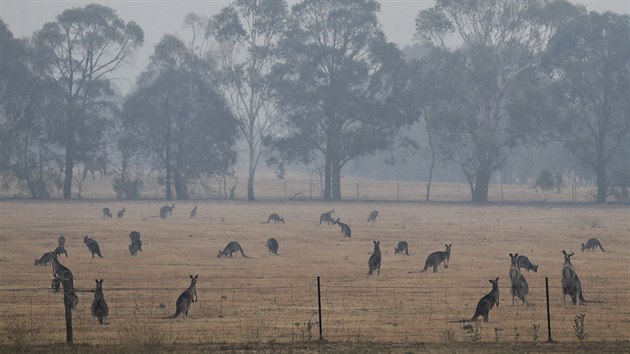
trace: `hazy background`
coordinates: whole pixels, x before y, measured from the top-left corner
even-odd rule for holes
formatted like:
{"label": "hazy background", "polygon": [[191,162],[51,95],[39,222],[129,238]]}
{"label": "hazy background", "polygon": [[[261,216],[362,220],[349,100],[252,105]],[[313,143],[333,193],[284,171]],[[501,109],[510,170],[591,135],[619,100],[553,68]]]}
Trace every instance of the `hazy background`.
{"label": "hazy background", "polygon": [[[136,21],[144,31],[145,41],[144,45],[134,53],[133,61],[116,71],[116,83],[125,95],[132,86],[136,77],[146,66],[154,48],[164,34],[177,34],[182,32],[182,26],[185,15],[191,12],[204,15],[214,15],[231,2],[219,0],[206,1],[130,1],[126,0],[86,1],[81,0],[67,1],[41,0],[37,1],[21,0],[0,0],[0,16],[8,25],[15,37],[25,37],[40,29],[44,23],[51,21],[65,9],[84,6],[91,3],[98,3],[113,8],[126,21]],[[413,43],[415,30],[415,18],[419,10],[432,7],[434,0],[381,0],[381,11],[379,18],[388,39],[398,44],[401,49]],[[630,0],[571,0],[570,2],[584,5],[590,11],[611,11],[624,14],[630,14]],[[291,6],[298,1],[288,1]]]}

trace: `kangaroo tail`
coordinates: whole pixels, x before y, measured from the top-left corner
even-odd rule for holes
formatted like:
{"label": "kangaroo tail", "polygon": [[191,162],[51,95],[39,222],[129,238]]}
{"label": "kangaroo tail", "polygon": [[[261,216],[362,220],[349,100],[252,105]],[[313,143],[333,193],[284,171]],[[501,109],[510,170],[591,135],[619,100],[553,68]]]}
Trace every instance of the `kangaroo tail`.
{"label": "kangaroo tail", "polygon": [[244,258],[253,258],[248,256],[247,256],[241,248],[240,251],[240,252]]}
{"label": "kangaroo tail", "polygon": [[579,297],[580,301],[583,303],[601,303],[601,301],[593,300],[586,300],[584,297],[582,292],[580,292]]}
{"label": "kangaroo tail", "polygon": [[604,252],[606,252],[606,251],[601,244],[601,242],[599,245],[600,249]]}
{"label": "kangaroo tail", "polygon": [[163,319],[173,319],[177,318],[180,313],[179,311],[176,311],[173,315],[164,317],[161,318]]}

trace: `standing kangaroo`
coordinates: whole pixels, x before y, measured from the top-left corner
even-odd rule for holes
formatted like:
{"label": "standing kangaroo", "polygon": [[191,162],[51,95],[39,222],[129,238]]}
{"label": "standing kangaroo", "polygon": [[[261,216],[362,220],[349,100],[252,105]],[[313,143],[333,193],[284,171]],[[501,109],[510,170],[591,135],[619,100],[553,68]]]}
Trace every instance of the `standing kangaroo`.
{"label": "standing kangaroo", "polygon": [[188,316],[188,312],[192,304],[197,301],[196,284],[198,275],[194,276],[190,275],[191,280],[191,284],[178,298],[176,302],[176,311],[173,316],[166,317],[172,319],[177,318],[182,313],[186,319]]}
{"label": "standing kangaroo", "polygon": [[408,249],[408,243],[405,241],[400,241],[394,249],[396,255],[397,254],[401,254],[409,256]]}
{"label": "standing kangaroo", "polygon": [[539,271],[538,270],[538,265],[534,265],[528,258],[527,256],[522,255],[518,255],[517,259],[517,263],[519,268],[523,268],[529,272],[531,270],[535,272]]}
{"label": "standing kangaroo", "polygon": [[96,318],[101,325],[107,325],[108,307],[104,297],[102,285],[103,283],[103,279],[99,280],[95,279],[96,284],[93,303],[91,307],[92,316],[93,316],[96,322]]}
{"label": "standing kangaroo", "polygon": [[142,252],[142,242],[140,238],[140,233],[136,231],[132,231],[129,235],[131,242],[129,246],[129,250],[131,255],[134,256],[136,255],[138,251]]}
{"label": "standing kangaroo", "polygon": [[333,215],[335,211],[334,208],[333,209],[320,215],[320,219],[319,223],[320,225],[324,223],[325,222],[330,225],[331,224],[335,221],[334,220],[332,217],[332,213]]}
{"label": "standing kangaroo", "polygon": [[247,256],[246,256],[240,244],[236,241],[230,241],[225,247],[223,250],[219,251],[217,258],[219,258],[223,256],[227,258],[228,254],[232,259],[233,255],[232,254],[236,252],[240,252],[244,258],[252,258]]}
{"label": "standing kangaroo", "polygon": [[380,241],[373,241],[374,243],[374,248],[373,252],[368,261],[369,271],[368,275],[372,275],[375,270],[377,271],[377,275],[380,275],[380,270],[382,258],[380,247]]}
{"label": "standing kangaroo", "polygon": [[119,210],[117,213],[117,217],[118,219],[122,219],[124,216],[124,212],[125,214],[126,210],[123,206],[123,209]]}
{"label": "standing kangaroo", "polygon": [[272,220],[275,223],[280,223],[285,224],[285,222],[284,218],[280,217],[279,214],[275,213],[272,213],[268,218],[267,222],[265,223],[269,224]]}
{"label": "standing kangaroo", "polygon": [[439,251],[431,253],[426,259],[424,268],[421,272],[427,271],[429,267],[433,267],[433,273],[437,272],[438,267],[440,263],[444,262],[444,268],[447,269],[449,264],[450,258],[451,248],[452,244],[445,244],[446,250],[444,251]]}
{"label": "standing kangaroo", "polygon": [[167,206],[162,206],[160,209],[160,218],[164,219],[168,216],[172,216],[172,211],[175,207],[175,204],[171,204],[171,206],[165,205]]}
{"label": "standing kangaroo", "polygon": [[528,284],[525,278],[522,274],[518,265],[518,254],[513,255],[510,253],[509,255],[511,259],[511,266],[509,270],[509,274],[511,281],[511,286],[512,302],[514,306],[514,298],[516,297],[522,301],[528,307],[527,297],[529,290]]}
{"label": "standing kangaroo", "polygon": [[53,274],[54,279],[58,279],[62,283],[64,287],[64,292],[66,284],[70,287],[70,292],[72,299],[72,309],[75,310],[78,303],[78,297],[74,289],[73,282],[73,276],[72,272],[58,261],[58,256],[53,254],[52,268]]}
{"label": "standing kangaroo", "polygon": [[274,238],[272,237],[267,240],[266,245],[268,248],[269,252],[274,253],[272,254],[278,255],[278,251],[279,245],[278,241]]}
{"label": "standing kangaroo", "polygon": [[54,251],[55,254],[60,255],[63,253],[64,254],[68,257],[67,250],[66,252],[65,245],[66,240],[65,237],[62,235],[60,235],[58,239],[58,246]]}
{"label": "standing kangaroo", "polygon": [[190,216],[190,218],[195,218],[197,214],[197,205],[194,205],[194,207],[191,211]]}
{"label": "standing kangaroo", "polygon": [[93,258],[96,254],[97,255],[101,258],[103,257],[101,253],[100,248],[96,240],[95,240],[91,238],[90,239],[88,235],[84,235],[84,243],[88,248],[91,253]]}
{"label": "standing kangaroo", "polygon": [[472,317],[470,321],[476,321],[479,316],[483,316],[483,321],[488,323],[488,317],[490,310],[494,307],[495,303],[498,308],[499,304],[499,284],[498,286],[499,276],[494,280],[489,280],[492,285],[492,290],[487,294],[480,299],[477,305],[475,313]]}
{"label": "standing kangaroo", "polygon": [[351,236],[351,230],[350,226],[344,223],[340,222],[340,218],[338,218],[332,222],[334,223],[332,224],[337,224],[339,225],[341,229],[341,233],[345,234],[344,235],[344,237],[346,237],[350,238]]}
{"label": "standing kangaroo", "polygon": [[112,218],[112,215],[110,209],[106,207],[102,208],[103,218],[108,219],[108,218]]}
{"label": "standing kangaroo", "polygon": [[572,264],[570,259],[574,254],[573,252],[569,254],[564,250],[562,252],[564,256],[564,263],[561,274],[562,276],[563,299],[563,303],[565,302],[567,294],[571,296],[572,303],[580,305],[586,301],[583,296],[581,282]]}
{"label": "standing kangaroo", "polygon": [[378,210],[375,210],[370,213],[367,223],[372,223],[372,224],[376,222],[376,218],[377,218],[379,214]]}
{"label": "standing kangaroo", "polygon": [[602,246],[600,241],[596,238],[591,238],[585,243],[587,244],[582,243],[581,245],[582,249],[583,252],[593,250],[594,252],[597,247],[599,247],[604,253],[605,251],[605,250]]}

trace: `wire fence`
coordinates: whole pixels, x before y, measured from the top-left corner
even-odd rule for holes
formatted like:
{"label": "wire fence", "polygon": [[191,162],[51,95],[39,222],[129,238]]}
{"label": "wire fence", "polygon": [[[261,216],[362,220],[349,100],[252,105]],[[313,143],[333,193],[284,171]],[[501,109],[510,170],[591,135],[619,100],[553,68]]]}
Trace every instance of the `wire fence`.
{"label": "wire fence", "polygon": [[[79,291],[79,305],[73,313],[75,343],[99,344],[135,341],[157,343],[253,343],[313,341],[319,339],[318,292],[315,277],[237,279],[232,287],[229,279],[222,280],[220,286],[201,286],[197,287],[198,299],[191,307],[188,318],[168,319],[174,312],[176,298],[184,289],[159,285],[181,282],[176,280],[162,279],[153,286],[133,288],[105,288],[105,297],[109,306],[108,326],[101,326],[94,322],[91,313],[92,293]],[[547,340],[547,318],[544,283],[530,283],[529,307],[517,302],[512,306],[509,284],[500,285],[500,304],[489,312],[490,322],[459,322],[471,318],[479,299],[491,289],[487,279],[466,279],[457,284],[422,286],[407,278],[387,278],[371,277],[366,283],[366,278],[321,278],[322,335],[326,340],[336,342],[460,342],[464,341],[499,342],[543,342]],[[561,342],[629,340],[630,304],[627,300],[630,294],[629,279],[625,278],[610,282],[611,286],[600,286],[585,290],[586,300],[596,300],[580,306],[571,304],[570,298],[564,303],[559,281],[549,281],[552,339]],[[44,344],[63,342],[65,338],[63,295],[46,288],[0,289],[0,304],[4,334],[1,341],[9,342],[27,338],[29,343]],[[582,279],[582,283],[597,284],[598,278]]]}

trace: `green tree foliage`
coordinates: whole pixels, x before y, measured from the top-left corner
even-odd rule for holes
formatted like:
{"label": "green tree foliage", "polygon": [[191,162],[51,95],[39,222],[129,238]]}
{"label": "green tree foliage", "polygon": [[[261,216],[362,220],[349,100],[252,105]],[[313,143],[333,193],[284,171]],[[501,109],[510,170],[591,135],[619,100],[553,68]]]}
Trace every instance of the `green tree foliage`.
{"label": "green tree foliage", "polygon": [[395,133],[405,120],[397,102],[404,62],[397,47],[385,39],[376,16],[379,10],[378,2],[367,0],[322,1],[306,0],[293,6],[285,35],[280,47],[281,63],[275,67],[273,81],[279,109],[286,119],[272,143],[276,152],[268,161],[281,168],[285,162],[300,162],[308,164],[316,164],[323,159],[324,175],[324,200],[341,200],[341,169],[349,161],[356,157],[371,154],[390,147]]}
{"label": "green tree foliage", "polygon": [[208,34],[218,43],[222,86],[232,110],[239,121],[239,134],[247,144],[248,152],[248,175],[247,196],[248,200],[255,200],[254,187],[254,178],[259,161],[265,150],[263,139],[268,136],[277,119],[270,93],[269,78],[271,68],[276,61],[277,42],[284,30],[288,9],[285,0],[237,0],[208,21]]}
{"label": "green tree foliage", "polygon": [[167,34],[156,46],[148,68],[142,73],[137,81],[137,87],[126,99],[123,110],[123,127],[125,140],[120,142],[122,148],[127,149],[127,144],[135,143],[141,153],[150,157],[152,167],[163,172],[167,199],[172,199],[174,186],[177,199],[188,199],[190,185],[202,178],[225,173],[235,162],[236,154],[234,147],[237,131],[237,121],[231,113],[224,99],[218,90],[213,62],[198,57],[177,37]]}
{"label": "green tree foliage", "polygon": [[143,43],[143,31],[135,22],[124,23],[111,8],[95,4],[91,4],[81,8],[74,8],[63,11],[54,22],[46,23],[33,37],[35,71],[45,80],[56,87],[62,94],[63,99],[62,104],[63,113],[52,127],[54,141],[64,149],[64,174],[63,191],[65,200],[71,198],[73,171],[74,167],[79,160],[87,158],[101,148],[101,141],[104,132],[110,125],[106,118],[111,115],[113,93],[108,79],[124,62],[131,53]]}
{"label": "green tree foliage", "polygon": [[454,37],[463,43],[462,47],[453,51],[454,58],[447,59],[450,63],[442,74],[448,76],[455,74],[459,79],[451,89],[452,108],[435,116],[433,127],[441,158],[460,165],[469,182],[473,202],[487,202],[490,177],[506,159],[523,146],[542,135],[543,121],[549,113],[545,95],[546,85],[538,71],[541,59],[548,54],[548,44],[558,25],[573,12],[572,6],[564,2],[492,0],[462,1],[438,0],[434,7],[420,12],[416,19],[416,35],[422,41],[448,51],[445,38]]}
{"label": "green tree foliage", "polygon": [[623,146],[630,137],[630,16],[610,13],[583,12],[571,22],[564,25],[552,41],[557,54],[550,58],[548,62],[551,79],[554,81],[554,101],[562,107],[556,132],[566,148],[573,155],[585,166],[592,169],[597,179],[597,189],[596,200],[601,203],[607,200],[615,174],[621,176],[629,170],[630,153]]}

